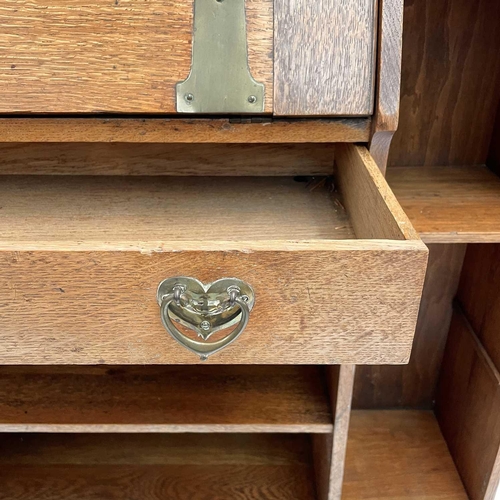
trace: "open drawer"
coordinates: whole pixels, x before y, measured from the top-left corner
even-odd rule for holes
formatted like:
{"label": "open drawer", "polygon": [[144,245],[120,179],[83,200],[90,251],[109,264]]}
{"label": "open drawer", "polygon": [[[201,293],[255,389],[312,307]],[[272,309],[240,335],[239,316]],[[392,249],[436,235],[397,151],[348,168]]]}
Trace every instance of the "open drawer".
{"label": "open drawer", "polygon": [[[224,348],[200,357],[214,364],[394,364],[407,362],[411,349],[427,261],[427,249],[419,239],[365,147],[343,144],[335,148],[336,167],[332,178],[310,180],[298,177],[189,177],[5,176],[0,179],[1,204],[0,217],[0,364],[193,364],[201,359],[182,345],[220,343]],[[188,282],[181,298],[172,285],[181,277],[191,277],[207,285],[223,278],[236,278],[248,284],[255,301],[232,288],[196,290],[195,281]],[[158,285],[169,277],[174,283],[157,296]],[[176,331],[189,341],[175,342]],[[204,336],[201,319],[209,323]],[[235,329],[242,333],[232,339]]]}

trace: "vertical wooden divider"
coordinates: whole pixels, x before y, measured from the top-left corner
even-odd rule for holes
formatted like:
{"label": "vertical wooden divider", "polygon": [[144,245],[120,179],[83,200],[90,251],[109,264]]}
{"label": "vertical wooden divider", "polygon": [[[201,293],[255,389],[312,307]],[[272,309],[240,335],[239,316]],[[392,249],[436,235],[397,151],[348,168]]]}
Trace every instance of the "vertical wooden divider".
{"label": "vertical wooden divider", "polygon": [[346,452],[355,370],[355,365],[338,365],[327,367],[327,379],[334,422],[333,434],[313,434],[313,452],[315,468],[318,500],[337,500],[341,499]]}

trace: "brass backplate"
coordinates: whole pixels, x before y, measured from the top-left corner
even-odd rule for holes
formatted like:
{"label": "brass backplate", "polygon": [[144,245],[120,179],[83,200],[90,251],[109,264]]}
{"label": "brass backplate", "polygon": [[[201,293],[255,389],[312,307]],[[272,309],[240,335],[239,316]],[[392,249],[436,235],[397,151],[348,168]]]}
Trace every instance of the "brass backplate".
{"label": "brass backplate", "polygon": [[243,114],[255,114],[264,112],[264,85],[255,81],[250,72],[248,62],[247,35],[245,8],[245,0],[194,0],[194,23],[192,49],[192,61],[190,74],[186,80],[176,85],[177,109],[178,113]]}

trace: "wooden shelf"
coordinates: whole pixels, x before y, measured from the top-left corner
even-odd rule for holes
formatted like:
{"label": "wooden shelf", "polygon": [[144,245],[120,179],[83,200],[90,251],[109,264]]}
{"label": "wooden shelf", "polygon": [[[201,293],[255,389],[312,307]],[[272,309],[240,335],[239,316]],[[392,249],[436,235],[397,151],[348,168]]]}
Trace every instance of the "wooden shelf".
{"label": "wooden shelf", "polygon": [[[282,500],[312,500],[316,499],[311,441],[306,434],[129,434],[0,434],[0,446],[3,451],[0,457],[0,497],[9,499],[42,498],[53,500],[92,499],[112,500],[122,498],[125,490],[130,500],[168,498],[198,500],[213,498],[220,500],[255,500],[263,498],[278,498]],[[399,411],[354,411],[351,420],[343,494],[343,500],[395,500],[467,500],[466,495],[434,416],[431,412],[403,410]]]}
{"label": "wooden shelf", "polygon": [[325,382],[320,367],[268,366],[195,366],[173,367],[169,366],[119,367],[11,367],[1,366],[0,371],[0,432],[246,432],[296,432],[323,433],[333,432],[333,421]]}
{"label": "wooden shelf", "polygon": [[387,173],[387,179],[398,200],[423,240],[428,243],[500,243],[500,178],[486,168],[478,166],[476,167],[400,167],[389,169]]}
{"label": "wooden shelf", "polygon": [[343,495],[343,500],[384,500],[388,499],[425,500],[466,500],[467,496],[441,433],[433,412],[408,410],[372,411],[357,410],[352,412],[347,451]]}
{"label": "wooden shelf", "polygon": [[146,500],[174,499],[179,500],[260,500],[264,498],[286,500],[313,500],[315,495],[310,442],[307,435],[189,434],[137,435],[48,434],[22,435],[0,435],[0,485],[0,499],[93,500]]}

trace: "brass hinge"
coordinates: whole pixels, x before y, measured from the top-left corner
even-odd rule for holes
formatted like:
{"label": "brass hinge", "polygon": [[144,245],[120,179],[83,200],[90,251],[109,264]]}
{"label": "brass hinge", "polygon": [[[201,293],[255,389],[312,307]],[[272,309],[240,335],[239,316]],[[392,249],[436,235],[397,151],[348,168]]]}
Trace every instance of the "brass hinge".
{"label": "brass hinge", "polygon": [[194,21],[191,70],[187,79],[176,84],[176,106],[179,113],[255,114],[264,112],[264,84],[256,82],[250,73],[248,61],[247,36],[245,8],[245,0],[194,0]]}

